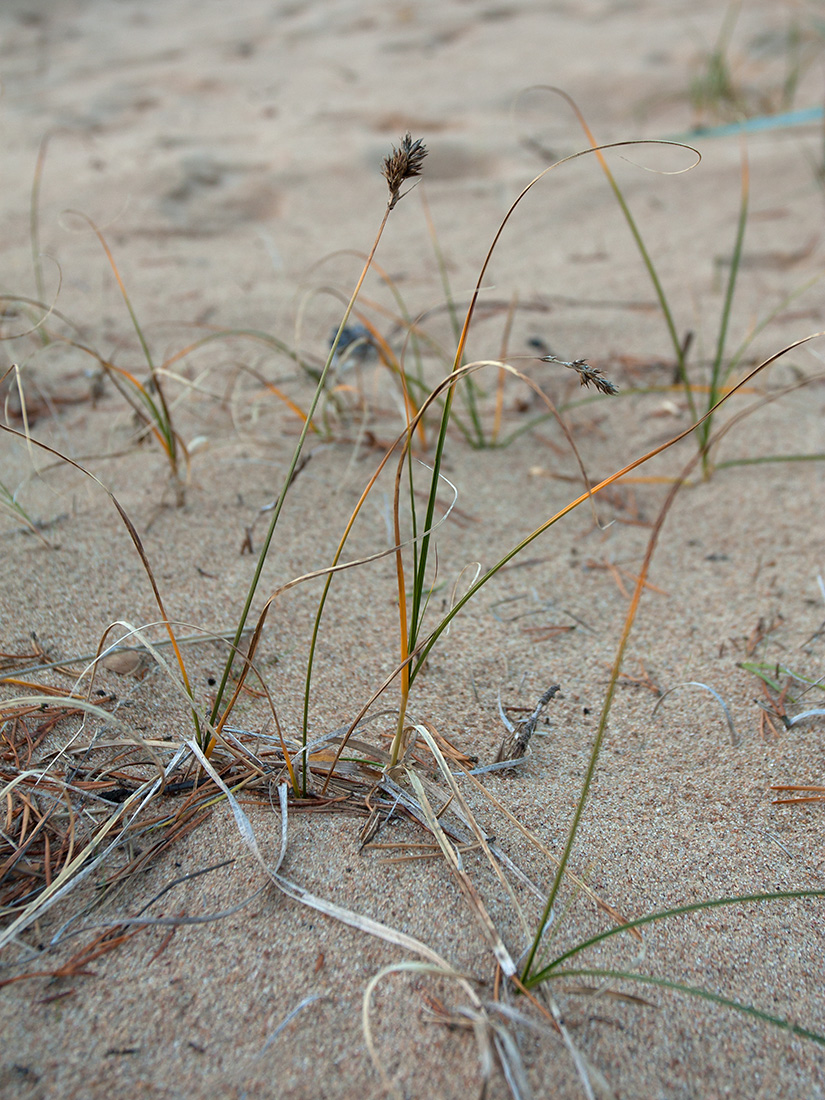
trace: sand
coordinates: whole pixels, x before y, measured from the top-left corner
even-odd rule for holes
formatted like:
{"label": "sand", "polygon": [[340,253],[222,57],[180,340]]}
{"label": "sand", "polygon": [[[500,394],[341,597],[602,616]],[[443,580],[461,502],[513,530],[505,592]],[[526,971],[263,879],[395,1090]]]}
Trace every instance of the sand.
{"label": "sand", "polygon": [[[567,104],[535,85],[556,85],[575,98],[600,141],[669,138],[736,113],[778,110],[789,57],[783,38],[792,19],[806,32],[794,108],[819,101],[822,42],[811,32],[814,7],[750,2],[739,15],[729,53],[741,104],[692,104],[689,92],[720,32],[718,3],[281,3],[168,0],[164,5],[68,1],[2,5],[3,293],[37,300],[28,204],[39,148],[48,136],[38,202],[43,296],[73,324],[76,341],[145,379],[146,363],[91,219],[105,236],[157,362],[164,362],[206,333],[234,328],[268,333],[318,367],[387,205],[380,161],[408,130],[430,147],[421,182],[393,210],[376,259],[437,347],[455,348],[425,211],[429,211],[456,301],[465,307],[491,239],[514,197],[549,163],[588,145]],[[825,888],[822,804],[777,805],[772,785],[825,783],[821,716],[787,727],[761,718],[770,700],[744,662],[780,663],[815,681],[822,673],[822,464],[812,462],[723,467],[730,460],[823,451],[822,342],[811,342],[761,374],[715,423],[804,378],[812,381],[736,424],[714,452],[714,475],[690,474],[662,528],[569,868],[626,919],[721,896]],[[231,913],[210,922],[148,927],[67,978],[36,977],[3,986],[0,1093],[22,1097],[378,1097],[385,1091],[362,1032],[362,999],[371,977],[416,956],[287,899],[255,863],[226,804],[93,909],[107,865],[4,948],[0,980],[59,967],[109,925],[135,916],[167,885],[190,874],[145,911],[168,920]],[[697,452],[692,436],[589,506],[583,505],[532,544],[461,612],[417,680],[409,710],[482,765],[492,762],[505,733],[498,706],[530,708],[549,685],[560,684],[519,771],[482,777],[485,786],[556,858],[564,851],[637,574],[669,484]],[[178,507],[158,443],[136,444],[133,415],[109,381],[97,394],[94,359],[60,340],[44,346],[31,334],[8,341],[5,361],[20,363],[34,437],[81,463],[115,494],[140,533],[169,614],[185,634],[234,628],[254,566],[246,534],[258,550],[300,426],[272,386],[306,409],[313,392],[308,374],[272,346],[239,337],[217,340],[170,366],[175,423],[192,454],[184,507]],[[498,359],[513,301],[507,352],[561,406],[591,480],[598,481],[691,425],[666,327],[627,227],[594,157],[554,169],[518,208],[487,272],[467,357]],[[546,986],[599,1097],[825,1097],[824,1046],[723,1006],[638,982],[571,976]],[[1,512],[0,649],[26,652],[32,630],[56,660],[93,653],[111,623],[156,624],[159,612],[135,549],[106,492],[75,469],[4,434],[0,477],[50,545]],[[822,899],[799,899],[700,911],[591,948],[578,963],[686,983],[824,1035]],[[700,382],[713,355],[740,200],[742,140],[696,137],[701,165],[685,150],[635,146],[610,162],[644,231]],[[786,299],[822,271],[821,124],[771,129],[748,137],[750,215],[727,347],[732,350],[773,312],[744,354],[750,364],[825,326],[820,288]],[[444,859],[384,863],[389,851],[359,847],[363,817],[292,812],[283,874],[314,894],[417,938],[462,973],[482,1003],[496,995],[495,958]],[[288,580],[329,564],[351,508],[403,421],[398,386],[371,358],[341,375],[289,495],[254,608]],[[579,469],[559,426],[548,420],[502,447],[477,450],[451,432],[444,464],[460,509],[438,530],[437,612],[476,561],[486,568],[582,490]],[[398,1096],[436,1098],[511,1095],[495,1055],[488,1083],[466,1015],[470,995],[457,983],[410,970],[384,977],[371,999],[374,1045]],[[398,659],[397,591],[391,557],[336,578],[318,647],[309,729],[316,736],[350,723]],[[309,581],[276,601],[258,656],[287,737],[299,732],[308,640],[321,587]],[[118,735],[179,744],[193,732],[186,708],[166,674],[152,663],[136,676],[102,668],[94,684],[117,696]],[[587,1096],[568,1047],[524,997],[499,994],[543,1030],[510,1023],[534,1097]],[[483,828],[546,896],[555,865],[465,780],[462,784]],[[513,959],[530,944],[512,901],[478,851],[464,865]],[[560,893],[551,947],[559,953],[612,924],[569,880]],[[391,476],[369,498],[346,551],[353,559],[388,547]],[[363,288],[363,314],[399,353],[398,304],[377,272]],[[620,396],[586,403],[572,370],[536,359],[547,350],[566,361],[586,357],[620,387]],[[266,790],[247,811],[265,861],[276,862],[282,822]],[[220,647],[186,648],[194,694],[204,708],[223,667]],[[526,386],[506,382],[504,430],[523,429],[542,410]],[[378,839],[411,846],[427,839],[421,828],[397,815]],[[248,699],[235,714],[240,728],[262,731],[266,708]],[[42,751],[64,748],[78,731],[79,718],[60,723]],[[784,700],[789,716],[820,705],[817,687]],[[18,306],[2,325],[8,339],[38,319]],[[540,900],[516,884],[528,928],[538,925]],[[479,375],[489,432],[497,376]],[[384,716],[361,733],[376,744],[393,722]],[[72,680],[54,670],[26,678],[68,688]],[[445,369],[429,349],[424,369],[433,380]],[[7,424],[20,428],[8,379]]]}

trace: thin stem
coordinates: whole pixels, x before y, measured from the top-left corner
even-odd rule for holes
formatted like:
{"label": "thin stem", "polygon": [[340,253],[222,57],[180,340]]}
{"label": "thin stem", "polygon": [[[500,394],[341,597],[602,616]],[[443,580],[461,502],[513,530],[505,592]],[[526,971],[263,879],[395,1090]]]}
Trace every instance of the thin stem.
{"label": "thin stem", "polygon": [[642,567],[639,574],[614,661],[596,735],[575,813],[569,828],[567,841],[556,871],[553,883],[522,973],[522,980],[526,985],[530,979],[530,972],[546,926],[552,913],[555,900],[564,878],[565,870],[571,854],[584,810],[589,798],[589,792],[602,747],[612,704],[621,671],[625,652],[636,616],[652,560],[664,520],[687,474],[686,470],[684,475],[674,485],[670,491],[651,534]]}
{"label": "thin stem", "polygon": [[[30,200],[30,231],[33,267],[38,298],[42,303],[46,302],[40,247],[40,222],[39,213],[42,178],[46,154],[51,134],[47,133],[43,138],[40,145],[33,179]],[[38,326],[38,332],[44,345],[50,343],[50,338],[44,328]]]}
{"label": "thin stem", "polygon": [[[724,350],[743,247],[748,215],[749,185],[749,175],[747,158],[743,146],[742,161],[742,183],[740,207],[737,230],[720,322],[715,356],[712,368],[708,403],[709,407],[716,403],[722,385],[730,370],[723,370]],[[712,425],[712,418],[707,418],[699,433],[700,448],[702,452],[703,473],[706,479],[710,474],[711,466],[707,447]]]}
{"label": "thin stem", "polygon": [[[389,203],[383,216],[379,229],[331,345],[325,364],[320,376],[287,473],[273,512],[241,614],[230,654],[223,672],[211,714],[211,723],[215,724],[222,704],[223,698],[232,669],[236,650],[240,643],[275,531],[287,494],[292,482],[303,447],[324,388],[329,371],[343,332],[370,267],[390,214],[391,208]],[[307,762],[304,758],[303,765],[304,771],[303,782],[305,790]],[[228,709],[218,724],[218,728],[222,726],[228,716]],[[306,739],[306,724],[304,730],[304,742]]]}

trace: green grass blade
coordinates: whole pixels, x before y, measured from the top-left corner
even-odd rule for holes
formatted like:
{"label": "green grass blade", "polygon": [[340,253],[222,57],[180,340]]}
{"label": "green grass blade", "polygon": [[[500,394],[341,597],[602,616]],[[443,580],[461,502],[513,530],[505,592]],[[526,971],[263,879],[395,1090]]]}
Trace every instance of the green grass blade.
{"label": "green grass blade", "polygon": [[[44,165],[49,141],[52,134],[48,133],[43,138],[40,145],[32,185],[30,199],[30,235],[33,266],[38,299],[42,302],[46,301],[41,250],[40,249],[40,195]],[[46,329],[39,325],[37,331],[44,346],[50,343],[51,339]]]}
{"label": "green grass blade", "polygon": [[722,897],[693,903],[646,915],[608,929],[567,950],[530,977],[525,984],[529,986],[535,985],[555,976],[557,968],[563,963],[590,947],[616,936],[646,925],[696,912],[735,905],[805,898],[825,897],[825,889],[781,891]]}
{"label": "green grass blade", "polygon": [[729,0],[716,43],[707,58],[704,73],[693,81],[691,88],[691,99],[695,111],[700,114],[707,108],[715,109],[717,114],[719,106],[724,102],[733,108],[740,102],[733,81],[728,57],[728,53],[735,26],[744,0]]}
{"label": "green grass blade", "polygon": [[[748,217],[749,195],[749,177],[747,161],[743,151],[741,200],[736,235],[718,333],[716,351],[711,373],[710,387],[708,397],[708,407],[715,405],[720,395],[721,389],[730,372],[731,364],[726,370],[723,366],[725,345],[741,259]],[[712,418],[708,417],[704,422],[699,432],[700,447],[703,453],[703,470],[706,478],[710,471],[710,462],[706,449],[712,428]]]}
{"label": "green grass blade", "polygon": [[[825,684],[822,677],[814,679],[795,672],[786,665],[779,662],[739,662],[738,667],[762,680],[765,684],[778,694],[782,692],[785,685],[779,682],[778,677],[782,675],[800,684],[809,685],[801,694],[806,694],[809,689],[816,688],[825,692]],[[789,701],[796,702],[793,697],[787,696]]]}
{"label": "green grass blade", "polygon": [[[430,213],[426,198],[422,196],[425,217],[442,287],[443,294],[456,344],[462,343],[462,323],[459,316],[449,277],[446,260]],[[473,426],[473,435],[464,434],[470,445],[476,447],[484,447],[486,442],[476,399],[476,385],[470,376],[466,381],[463,392],[465,397],[467,413]],[[454,369],[463,365],[463,361],[457,361],[454,365]]]}
{"label": "green grass blade", "polygon": [[778,463],[811,462],[825,460],[825,453],[812,453],[808,454],[770,455],[756,457],[727,460],[714,465],[714,470],[719,470],[742,466]]}
{"label": "green grass blade", "polygon": [[[232,647],[220,681],[211,713],[210,720],[213,727],[218,720],[226,688],[250,613],[252,605],[286,497],[293,480],[303,448],[324,389],[334,356],[369,265],[367,264],[340,324],[318,381],[280,492],[276,502],[242,609]],[[386,216],[381,230],[386,222]]]}
{"label": "green grass blade", "polygon": [[15,495],[0,479],[0,511],[21,523],[46,546],[51,549],[51,545],[38,529],[35,523],[16,499]]}
{"label": "green grass blade", "polygon": [[[680,143],[653,141],[609,143],[603,146],[597,145],[581,119],[592,143],[591,147],[558,160],[540,173],[524,187],[511,204],[496,232],[484,258],[466,314],[454,359],[451,377],[460,374],[464,369],[462,362],[467,339],[485,275],[498,244],[513,214],[527,194],[550,172],[584,156],[594,153],[604,168],[603,151],[609,148],[620,148],[642,144],[671,145],[691,149]],[[418,644],[423,583],[428,558],[435,503],[446,436],[451,413],[454,388],[452,382],[447,390],[433,463],[432,478],[421,545],[418,583],[414,587],[412,612],[410,618],[409,653],[414,653]],[[460,609],[482,584],[535,537],[547,528],[548,523],[535,532],[526,542],[522,542],[475,585],[455,607],[449,618]],[[410,670],[410,685],[421,667],[424,660],[439,634],[446,626],[446,619],[422,649],[422,654]],[[681,363],[685,359],[673,327],[675,343]]]}
{"label": "green grass blade", "polygon": [[773,1016],[751,1005],[742,1003],[701,988],[670,980],[623,971],[597,968],[579,968],[558,972],[555,977],[592,977],[617,980],[625,980],[658,987],[700,998],[752,1017],[799,1037],[810,1040],[825,1047],[825,1035],[804,1028],[788,1020]]}
{"label": "green grass blade", "polygon": [[589,799],[589,794],[601,750],[614,697],[620,675],[625,653],[660,533],[666,517],[689,471],[695,463],[694,459],[675,483],[668,494],[651,533],[642,566],[640,570],[613,664],[597,731],[575,812],[568,830],[568,837],[532,944],[522,972],[522,980],[525,985],[529,984],[531,977],[530,973],[555,903],[575,841],[583,813]]}
{"label": "green grass blade", "polygon": [[[343,315],[320,376],[280,491],[247,593],[231,649],[220,681],[211,713],[211,723],[214,727],[218,720],[227,686],[260,580],[269,550],[286,497],[296,471],[301,453],[314,416],[325,388],[325,384],[343,333],[370,268],[393,206],[389,203],[383,216],[379,229]],[[218,729],[226,720],[229,712],[225,712],[218,723]],[[306,760],[304,760],[304,773],[306,769]]]}
{"label": "green grass blade", "polygon": [[679,338],[670,305],[652,258],[621,189],[600,150],[599,146],[582,113],[573,99],[565,91],[549,86],[547,90],[562,97],[572,109],[588,139],[625,219],[652,284],[664,318],[677,361],[679,379],[684,389],[691,417],[694,421],[699,419],[687,373],[685,346]]}

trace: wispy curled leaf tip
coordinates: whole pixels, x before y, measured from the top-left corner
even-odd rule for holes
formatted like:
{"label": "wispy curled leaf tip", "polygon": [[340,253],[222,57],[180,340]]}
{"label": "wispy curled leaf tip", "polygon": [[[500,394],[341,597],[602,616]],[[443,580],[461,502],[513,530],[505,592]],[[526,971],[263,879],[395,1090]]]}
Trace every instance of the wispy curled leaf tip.
{"label": "wispy curled leaf tip", "polygon": [[405,181],[420,175],[424,159],[429,151],[420,139],[413,140],[411,135],[408,131],[398,148],[393,147],[391,154],[386,157],[383,163],[382,172],[387,181],[390,193],[390,210],[394,207],[401,196],[400,189]]}

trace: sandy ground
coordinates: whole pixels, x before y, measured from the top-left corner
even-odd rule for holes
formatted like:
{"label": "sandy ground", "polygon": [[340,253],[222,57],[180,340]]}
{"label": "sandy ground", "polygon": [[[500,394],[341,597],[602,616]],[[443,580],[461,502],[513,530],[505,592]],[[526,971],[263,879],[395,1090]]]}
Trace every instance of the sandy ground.
{"label": "sandy ground", "polygon": [[[1,6],[4,294],[37,299],[28,204],[40,142],[48,136],[38,205],[43,294],[73,326],[74,339],[145,378],[145,364],[106,256],[83,214],[103,231],[158,363],[210,331],[240,329],[269,333],[318,365],[386,207],[380,160],[408,129],[430,147],[422,183],[394,210],[376,259],[437,347],[453,340],[423,201],[433,222],[457,303],[466,303],[495,230],[517,192],[551,161],[587,146],[569,107],[535,85],[558,85],[576,99],[600,141],[662,138],[725,119],[724,103],[699,118],[687,94],[718,34],[722,5],[709,2],[348,2],[10,0]],[[742,661],[779,662],[811,680],[822,675],[822,465],[808,462],[722,468],[682,489],[662,530],[570,868],[626,918],[724,895],[825,888],[822,804],[775,805],[772,784],[825,784],[821,717],[771,729],[760,717],[767,698]],[[138,914],[167,884],[192,874],[146,910],[157,918],[231,914],[213,922],[148,928],[72,977],[26,979],[1,989],[0,1093],[22,1097],[370,1097],[384,1092],[361,1030],[363,990],[382,967],[415,957],[290,901],[267,882],[222,803],[206,823],[69,926],[63,924],[98,894],[107,870],[6,945],[0,978],[57,968],[108,924]],[[572,513],[499,574],[462,613],[417,682],[410,710],[484,765],[493,759],[504,732],[498,706],[530,708],[551,682],[562,685],[517,775],[484,777],[486,787],[558,857],[581,789],[632,587],[668,483],[696,451],[690,439],[599,500]],[[249,527],[257,549],[295,443],[298,421],[266,384],[307,407],[310,379],[274,347],[239,337],[217,340],[171,366],[175,423],[193,453],[185,506],[177,509],[158,445],[136,445],[133,417],[109,382],[92,402],[94,360],[61,340],[44,346],[33,334],[5,345],[22,370],[34,437],[82,463],[116,494],[141,534],[171,619],[219,633],[235,626],[255,561],[242,551]],[[561,406],[594,482],[690,425],[665,326],[627,227],[592,155],[553,171],[517,210],[487,275],[468,355],[497,359],[514,299],[507,351]],[[825,1097],[825,1048],[719,1005],[647,985],[581,977],[555,980],[550,991],[600,1097]],[[51,543],[46,546],[1,512],[0,649],[26,651],[32,630],[56,659],[92,653],[110,623],[151,624],[159,617],[145,573],[107,495],[76,470],[5,436],[0,478]],[[807,899],[702,911],[593,948],[579,962],[685,983],[825,1034],[823,904]],[[728,347],[776,314],[746,350],[749,363],[825,326],[820,287],[786,300],[823,269],[822,125],[772,130],[749,137],[750,216]],[[740,198],[740,138],[695,139],[704,161],[688,174],[689,153],[640,146],[610,160],[653,253],[682,334],[692,330],[696,380],[713,354]],[[294,812],[283,872],[305,889],[416,937],[468,976],[482,1002],[494,997],[495,960],[444,861],[382,862],[388,850],[359,849],[360,818]],[[402,421],[397,386],[371,361],[341,376],[309,463],[293,484],[255,606],[284,581],[328,564],[353,504]],[[438,605],[472,562],[488,566],[582,490],[577,465],[557,424],[546,422],[503,448],[474,450],[455,431],[444,459],[460,508],[438,532]],[[485,1081],[471,1029],[438,1023],[434,1003],[456,1013],[470,1002],[457,983],[413,972],[385,977],[372,1000],[375,1048],[402,1097],[480,1097]],[[387,558],[337,578],[319,644],[310,719],[313,735],[347,724],[394,665],[398,646],[394,564]],[[807,377],[814,380],[732,428],[715,460],[823,451],[822,343],[811,343],[764,373],[730,411]],[[788,68],[787,27],[812,28],[818,5],[749,2],[739,16],[729,56],[749,111],[777,109]],[[259,659],[287,735],[298,732],[309,635],[318,583],[297,586],[274,606]],[[139,679],[100,672],[127,732],[173,744],[192,734],[185,707],[160,668]],[[513,1027],[535,1097],[586,1096],[568,1049],[546,1028]],[[466,796],[498,845],[546,894],[554,864],[469,785]],[[478,852],[465,865],[514,959],[529,943],[511,900]],[[590,897],[564,885],[551,946],[562,950],[611,925]],[[389,546],[390,479],[378,485],[352,535],[353,558]],[[586,356],[621,387],[619,397],[583,403],[574,373],[534,359],[538,345],[567,360]],[[376,273],[363,288],[364,315],[401,351],[397,301]],[[794,107],[821,100],[822,41],[806,36]],[[193,686],[204,707],[223,664],[217,645],[186,650]],[[281,821],[273,807],[246,806],[266,860],[277,858]],[[505,430],[522,428],[540,411],[526,387],[506,383]],[[659,692],[694,681],[710,685],[731,708],[738,744],[711,694],[684,685],[652,712]],[[421,843],[422,830],[400,818],[384,827],[383,841]],[[818,706],[818,694],[792,685],[788,714]],[[2,322],[7,339],[32,324],[18,302]],[[539,920],[540,901],[516,885],[529,929]],[[238,724],[261,730],[261,706],[241,703]],[[497,1061],[484,1095],[510,1094]],[[496,376],[481,375],[488,428]],[[44,749],[62,747],[77,727],[65,722]],[[20,427],[9,383],[8,424]],[[444,372],[431,349],[424,370]],[[71,685],[55,671],[38,682]]]}

